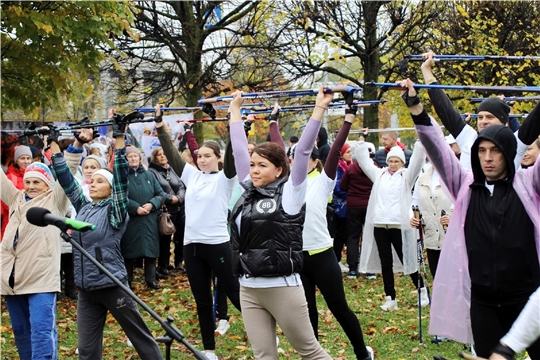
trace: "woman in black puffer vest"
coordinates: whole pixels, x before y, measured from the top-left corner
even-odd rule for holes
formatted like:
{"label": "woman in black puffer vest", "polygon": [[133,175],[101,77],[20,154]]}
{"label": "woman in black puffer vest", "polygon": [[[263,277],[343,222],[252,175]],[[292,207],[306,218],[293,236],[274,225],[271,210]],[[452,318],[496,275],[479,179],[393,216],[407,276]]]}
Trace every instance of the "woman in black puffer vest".
{"label": "woman in black puffer vest", "polygon": [[[183,259],[183,244],[185,221],[185,212],[184,203],[186,187],[179,177],[168,163],[168,160],[161,147],[156,147],[151,154],[151,160],[148,170],[155,175],[165,194],[165,199],[164,203],[176,228],[174,235],[175,249],[175,258],[174,262],[176,270],[185,271],[182,265]],[[170,247],[172,235],[160,235],[160,252],[158,262],[157,276],[166,277],[169,273],[168,269],[170,262]]]}

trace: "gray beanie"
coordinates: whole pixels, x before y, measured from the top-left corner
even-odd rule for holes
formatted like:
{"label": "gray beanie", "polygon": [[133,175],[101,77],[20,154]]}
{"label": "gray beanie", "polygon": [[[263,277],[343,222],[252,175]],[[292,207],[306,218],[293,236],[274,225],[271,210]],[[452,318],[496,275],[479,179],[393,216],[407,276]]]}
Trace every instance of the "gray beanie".
{"label": "gray beanie", "polygon": [[92,160],[96,161],[101,169],[107,169],[108,167],[106,160],[104,158],[94,155],[89,155],[82,161],[83,165],[86,160]]}
{"label": "gray beanie", "polygon": [[510,108],[504,101],[497,97],[490,97],[483,101],[482,101],[478,108],[477,112],[484,111],[488,112],[492,114],[500,120],[503,124],[507,124],[509,120],[509,116]]}
{"label": "gray beanie", "polygon": [[32,152],[30,148],[30,147],[23,145],[18,145],[20,146],[16,146],[14,152],[14,157],[15,163],[21,156],[25,155],[29,156],[32,160]]}

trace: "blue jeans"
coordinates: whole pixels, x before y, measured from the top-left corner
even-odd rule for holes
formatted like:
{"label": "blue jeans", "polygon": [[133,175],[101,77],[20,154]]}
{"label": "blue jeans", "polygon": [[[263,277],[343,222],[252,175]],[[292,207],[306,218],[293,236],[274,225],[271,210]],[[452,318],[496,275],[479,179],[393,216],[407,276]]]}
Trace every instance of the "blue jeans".
{"label": "blue jeans", "polygon": [[37,293],[39,294],[16,295],[5,296],[7,308],[8,309],[18,351],[21,360],[34,360],[49,359],[54,360],[58,359],[58,339],[56,325],[56,293]]}

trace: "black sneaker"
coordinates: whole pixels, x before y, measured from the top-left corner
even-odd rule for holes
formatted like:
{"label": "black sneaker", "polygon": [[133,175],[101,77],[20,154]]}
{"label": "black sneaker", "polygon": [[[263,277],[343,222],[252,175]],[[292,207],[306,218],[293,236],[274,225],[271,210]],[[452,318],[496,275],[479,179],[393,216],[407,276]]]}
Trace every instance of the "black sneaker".
{"label": "black sneaker", "polygon": [[357,271],[352,270],[348,272],[347,277],[349,279],[357,279],[358,275]]}

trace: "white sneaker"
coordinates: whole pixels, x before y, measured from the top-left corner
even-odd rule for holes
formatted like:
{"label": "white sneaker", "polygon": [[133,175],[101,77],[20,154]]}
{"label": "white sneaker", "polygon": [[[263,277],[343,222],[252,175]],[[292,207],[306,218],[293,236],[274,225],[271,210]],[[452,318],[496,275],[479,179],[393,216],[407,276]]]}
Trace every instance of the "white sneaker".
{"label": "white sneaker", "polygon": [[366,350],[368,351],[370,358],[370,360],[374,360],[374,353],[373,349],[369,346],[366,346]]}
{"label": "white sneaker", "polygon": [[230,327],[228,320],[223,319],[218,321],[218,326],[215,330],[215,332],[216,332],[223,336],[227,331]]}
{"label": "white sneaker", "polygon": [[427,306],[430,303],[426,287],[422,287],[420,290],[420,305],[423,307]]}
{"label": "white sneaker", "polygon": [[380,307],[383,311],[394,310],[398,310],[397,302],[398,301],[394,299],[393,301],[391,298],[391,296],[386,296],[386,302],[382,305]]}
{"label": "white sneaker", "polygon": [[209,360],[218,360],[218,359],[217,355],[213,352],[209,352],[207,351],[205,352],[204,353],[205,357]]}
{"label": "white sneaker", "polygon": [[132,347],[133,347],[133,345],[129,338],[126,340],[126,342],[127,346]]}
{"label": "white sneaker", "polygon": [[75,353],[77,356],[79,353],[79,352],[78,348],[76,348]]}
{"label": "white sneaker", "polygon": [[342,273],[347,273],[349,272],[349,268],[342,263],[340,262],[338,262],[339,265]]}
{"label": "white sneaker", "polygon": [[375,274],[373,273],[367,273],[366,276],[367,279],[370,280],[376,280],[377,278]]}
{"label": "white sneaker", "polygon": [[470,348],[471,352],[471,354],[474,358],[475,357],[477,356],[474,346],[474,344],[471,343],[470,345],[471,349]]}

